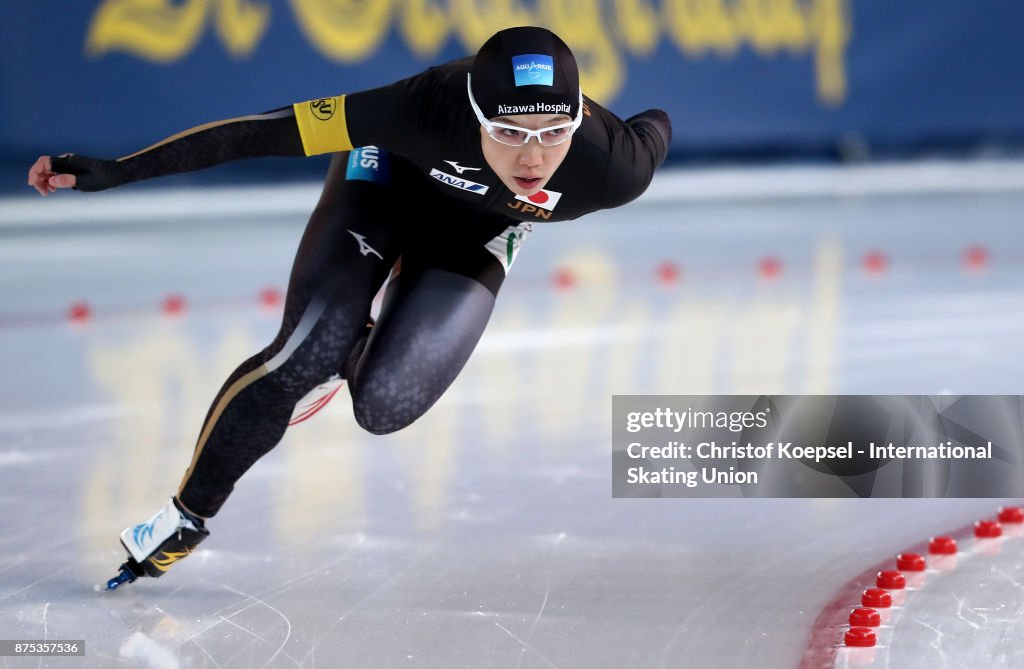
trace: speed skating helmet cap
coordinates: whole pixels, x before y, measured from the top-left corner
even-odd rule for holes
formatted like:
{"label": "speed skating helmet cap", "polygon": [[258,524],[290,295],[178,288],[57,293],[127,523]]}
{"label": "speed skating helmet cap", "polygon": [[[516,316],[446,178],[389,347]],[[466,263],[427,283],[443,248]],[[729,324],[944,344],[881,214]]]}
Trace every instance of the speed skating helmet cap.
{"label": "speed skating helmet cap", "polygon": [[486,118],[519,114],[565,114],[575,119],[580,109],[581,95],[577,63],[569,47],[556,35],[547,29],[527,26],[506,29],[496,33],[484,43],[478,52],[471,67],[470,90],[472,97]]}

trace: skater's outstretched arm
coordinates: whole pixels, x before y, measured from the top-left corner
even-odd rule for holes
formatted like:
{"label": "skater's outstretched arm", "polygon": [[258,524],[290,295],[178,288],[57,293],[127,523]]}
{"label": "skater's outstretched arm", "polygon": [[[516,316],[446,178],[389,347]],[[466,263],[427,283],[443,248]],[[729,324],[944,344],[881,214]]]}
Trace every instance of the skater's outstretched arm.
{"label": "skater's outstretched arm", "polygon": [[409,145],[416,145],[428,120],[454,113],[450,100],[441,101],[436,68],[378,89],[302,102],[268,112],[208,123],[174,135],[138,152],[113,160],[103,160],[72,154],[57,157],[41,156],[30,169],[27,183],[44,196],[59,189],[72,188],[82,191],[98,191],[145,179],[202,169],[233,160],[269,156],[306,156],[350,150],[356,146],[376,145],[401,155]]}
{"label": "skater's outstretched arm", "polygon": [[45,196],[62,188],[73,188],[83,191],[98,191],[145,179],[177,173],[198,170],[232,160],[265,156],[305,156],[293,107],[289,106],[278,110],[205,124],[177,134],[134,154],[113,160],[102,160],[71,154],[58,157],[40,156],[28,173],[28,184]]}

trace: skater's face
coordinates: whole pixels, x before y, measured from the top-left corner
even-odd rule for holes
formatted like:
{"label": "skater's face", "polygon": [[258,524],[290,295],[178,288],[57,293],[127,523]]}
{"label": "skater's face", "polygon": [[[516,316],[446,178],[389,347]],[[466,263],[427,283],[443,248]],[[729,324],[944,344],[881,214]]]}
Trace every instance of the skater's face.
{"label": "skater's face", "polygon": [[[516,144],[522,141],[523,134],[513,129],[496,126],[490,132],[500,134],[498,139],[488,133],[488,129],[481,125],[480,130],[482,151],[487,164],[507,187],[515,194],[526,196],[537,193],[544,187],[565,158],[571,145],[572,130],[564,125],[571,124],[573,119],[565,115],[537,114],[503,116],[489,119],[493,122],[522,129],[542,131],[544,145],[535,136],[529,137],[525,144]],[[548,145],[563,139],[565,140],[553,145]]]}

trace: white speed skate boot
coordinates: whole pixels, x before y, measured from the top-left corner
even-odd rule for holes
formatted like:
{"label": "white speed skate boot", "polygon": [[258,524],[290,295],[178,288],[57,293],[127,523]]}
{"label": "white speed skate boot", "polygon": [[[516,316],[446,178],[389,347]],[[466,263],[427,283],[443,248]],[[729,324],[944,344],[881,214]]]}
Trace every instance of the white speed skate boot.
{"label": "white speed skate boot", "polygon": [[121,535],[121,543],[129,554],[129,558],[120,568],[120,574],[107,582],[107,590],[112,590],[124,583],[130,583],[142,576],[158,577],[163,575],[173,563],[189,555],[209,534],[202,519],[185,511],[175,499],[171,498],[167,504],[146,522],[125,529]]}

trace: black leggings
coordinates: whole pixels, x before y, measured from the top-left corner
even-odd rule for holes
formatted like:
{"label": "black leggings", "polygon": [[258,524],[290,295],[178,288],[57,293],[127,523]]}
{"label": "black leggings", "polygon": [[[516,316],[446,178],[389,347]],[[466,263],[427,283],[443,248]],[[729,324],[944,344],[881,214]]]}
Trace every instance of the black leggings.
{"label": "black leggings", "polygon": [[[270,345],[241,364],[223,385],[206,416],[192,462],[179,488],[178,499],[187,509],[205,518],[215,515],[229,495],[238,479],[282,439],[297,401],[336,372],[346,375],[358,424],[373,434],[389,433],[410,425],[436,402],[463,368],[486,326],[506,269],[485,244],[517,223],[508,219],[475,214],[445,197],[410,166],[391,156],[388,174],[377,181],[353,180],[347,152],[333,158],[323,193],[303,235],[291,273],[281,329]],[[366,334],[372,300],[401,256],[400,270],[389,284],[377,324]]]}

